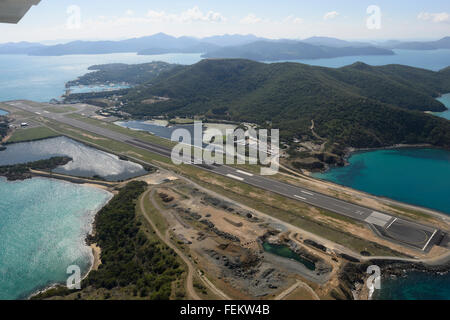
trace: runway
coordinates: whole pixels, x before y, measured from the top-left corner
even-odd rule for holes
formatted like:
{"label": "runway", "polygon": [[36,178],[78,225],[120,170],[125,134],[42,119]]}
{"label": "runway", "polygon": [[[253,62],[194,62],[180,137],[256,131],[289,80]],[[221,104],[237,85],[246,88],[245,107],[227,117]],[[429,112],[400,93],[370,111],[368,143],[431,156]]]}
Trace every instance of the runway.
{"label": "runway", "polygon": [[[224,165],[202,165],[194,165],[201,169],[265,190],[320,208],[351,218],[369,225],[376,234],[381,237],[408,247],[423,251],[429,251],[434,245],[439,244],[445,235],[439,230],[428,226],[409,221],[381,212],[338,199],[310,190],[258,175]],[[171,157],[171,150],[162,146],[139,140],[129,136],[77,120],[68,118],[61,114],[37,112],[39,116],[44,117],[114,140],[124,143],[167,157]],[[29,106],[25,101],[7,102],[8,105],[36,114],[38,108]]]}

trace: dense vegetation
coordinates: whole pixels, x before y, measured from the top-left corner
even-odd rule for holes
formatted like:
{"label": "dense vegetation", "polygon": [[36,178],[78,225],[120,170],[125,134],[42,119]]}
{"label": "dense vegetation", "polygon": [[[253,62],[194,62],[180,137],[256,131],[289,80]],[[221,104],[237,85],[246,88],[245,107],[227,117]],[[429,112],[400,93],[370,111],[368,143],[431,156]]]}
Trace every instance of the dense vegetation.
{"label": "dense vegetation", "polygon": [[119,83],[124,82],[133,85],[141,84],[152,80],[158,76],[161,72],[170,70],[174,65],[163,62],[154,62],[150,63],[133,65],[121,64],[119,63],[115,64],[95,65],[90,67],[89,70],[94,72],[87,73],[86,75],[80,77],[76,80],[67,83],[66,87],[82,85],[89,85],[113,83]]}
{"label": "dense vegetation", "polygon": [[[143,182],[129,182],[97,215],[95,221],[95,236],[89,237],[88,241],[97,243],[101,248],[101,259],[102,263],[97,271],[92,271],[82,283],[82,289],[78,296],[83,296],[83,292],[91,288],[103,290],[118,290],[125,287],[133,293],[129,296],[121,296],[121,298],[128,298],[137,297],[153,299],[170,299],[172,282],[178,278],[183,271],[174,252],[157,240],[150,240],[143,230],[143,226],[136,217],[136,201],[145,190],[147,185]],[[39,296],[37,298],[46,298],[56,295],[67,295],[73,292],[61,287]]]}
{"label": "dense vegetation", "polygon": [[8,127],[8,123],[5,117],[1,117],[0,115],[0,142],[7,134],[9,129]]}
{"label": "dense vegetation", "polygon": [[316,59],[363,55],[392,55],[396,54],[392,50],[374,47],[369,45],[364,47],[331,47],[306,43],[298,41],[258,41],[251,43],[238,46],[219,48],[202,55],[206,58],[232,58],[249,59],[259,61],[276,61],[302,59]]}
{"label": "dense vegetation", "polygon": [[31,177],[30,173],[30,169],[35,170],[52,170],[60,166],[63,166],[73,160],[68,157],[53,157],[49,159],[26,163],[22,164],[18,164],[6,166],[0,166],[0,176],[4,176],[10,181],[26,179]]}
{"label": "dense vegetation", "polygon": [[[446,107],[435,99],[439,94],[450,92],[450,69],[436,72],[398,65],[373,67],[360,63],[337,69],[310,66],[296,63],[263,64],[246,60],[204,60],[192,66],[177,67],[168,72],[163,73],[154,81],[130,91],[123,99],[125,111],[137,117],[162,115],[191,117],[197,115],[218,119],[254,122],[262,126],[280,128],[282,138],[290,142],[294,138],[314,138],[311,132],[311,120],[315,121],[315,132],[332,143],[337,143],[344,147],[379,147],[402,143],[414,144],[427,143],[450,148],[450,121],[426,114],[422,111],[445,111]],[[149,105],[141,102],[154,96],[167,96],[170,100]]]}

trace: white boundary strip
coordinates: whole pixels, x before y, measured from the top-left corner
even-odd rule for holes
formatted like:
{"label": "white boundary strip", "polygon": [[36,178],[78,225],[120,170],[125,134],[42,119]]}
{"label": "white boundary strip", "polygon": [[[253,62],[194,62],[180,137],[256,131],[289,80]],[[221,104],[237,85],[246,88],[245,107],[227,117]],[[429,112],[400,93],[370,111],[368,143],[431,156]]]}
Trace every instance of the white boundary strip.
{"label": "white boundary strip", "polygon": [[244,178],[238,177],[231,174],[227,174],[227,177],[235,179],[239,181],[244,181]]}
{"label": "white boundary strip", "polygon": [[399,219],[395,218],[386,228],[386,230],[390,228],[392,225],[394,223]]}
{"label": "white boundary strip", "polygon": [[236,170],[238,173],[249,176],[253,177],[254,175],[250,173],[244,171],[238,170]]}
{"label": "white boundary strip", "polygon": [[436,234],[438,230],[436,229],[432,235],[429,239],[428,241],[423,248],[422,251],[424,251],[433,238],[435,234]]}
{"label": "white boundary strip", "polygon": [[293,196],[295,197],[302,200],[308,200],[306,198],[296,195]]}

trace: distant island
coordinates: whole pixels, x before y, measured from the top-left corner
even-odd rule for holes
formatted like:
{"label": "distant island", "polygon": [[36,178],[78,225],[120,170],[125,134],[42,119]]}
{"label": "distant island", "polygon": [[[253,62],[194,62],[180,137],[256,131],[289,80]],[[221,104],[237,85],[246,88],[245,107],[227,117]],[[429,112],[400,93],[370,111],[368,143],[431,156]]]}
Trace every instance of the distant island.
{"label": "distant island", "polygon": [[334,47],[319,45],[315,45],[298,41],[261,41],[234,47],[226,47],[211,51],[203,55],[204,58],[235,58],[248,59],[258,61],[276,61],[287,60],[310,59],[318,59],[342,57],[349,56],[372,55],[392,55],[396,54],[392,50],[374,47],[375,46],[357,47]]}
{"label": "distant island", "polygon": [[431,50],[446,49],[450,49],[450,37],[446,37],[436,41],[429,41],[419,42],[421,41],[408,42],[394,41],[384,44],[384,47],[392,49],[396,49],[417,50]]}
{"label": "distant island", "polygon": [[436,41],[414,42],[390,41],[376,43],[368,41],[348,41],[330,37],[313,37],[305,39],[271,39],[259,37],[252,35],[223,35],[200,38],[189,37],[185,36],[175,37],[163,33],[159,33],[154,35],[117,41],[75,41],[54,45],[48,45],[26,42],[0,44],[0,54],[24,54],[34,56],[58,56],[82,54],[136,53],[140,55],[154,55],[175,53],[184,54],[202,54],[206,58],[240,58],[261,61],[272,61],[306,59],[322,59],[351,56],[370,55],[395,55],[394,49],[427,50],[450,49],[450,36]]}
{"label": "distant island", "polygon": [[[136,53],[140,55],[153,55],[173,53],[192,53],[205,54],[205,57],[226,58],[247,58],[257,60],[268,60],[277,61],[287,59],[314,59],[361,55],[390,55],[395,54],[391,49],[379,48],[370,43],[350,42],[333,38],[317,37],[301,40],[276,40],[257,37],[253,35],[225,35],[202,38],[184,37],[174,37],[163,33],[159,33],[155,35],[118,41],[73,41],[68,43],[53,45],[47,45],[25,42],[0,44],[0,54],[25,54],[35,56],[57,56],[83,54]],[[263,57],[257,54],[259,50],[265,50]]]}

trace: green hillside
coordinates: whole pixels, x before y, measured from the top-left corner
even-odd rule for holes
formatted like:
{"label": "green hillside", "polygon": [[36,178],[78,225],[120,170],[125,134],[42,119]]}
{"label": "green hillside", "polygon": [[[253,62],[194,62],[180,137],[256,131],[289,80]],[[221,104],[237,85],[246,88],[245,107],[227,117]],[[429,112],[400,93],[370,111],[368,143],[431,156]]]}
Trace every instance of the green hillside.
{"label": "green hillside", "polygon": [[[204,60],[192,66],[180,66],[162,74],[152,82],[130,91],[124,99],[124,110],[137,117],[152,116],[164,114],[171,116],[186,116],[203,115],[210,118],[254,122],[264,126],[279,128],[284,139],[312,137],[311,120],[315,121],[315,132],[322,137],[346,147],[377,147],[403,143],[427,143],[450,148],[450,122],[425,113],[422,111],[444,111],[446,107],[434,99],[440,94],[450,92],[450,75],[448,70],[437,72],[396,65],[373,67],[360,63],[338,69],[311,66],[295,63],[264,64],[246,60]],[[141,102],[154,96],[169,96],[169,101],[151,104]]]}
{"label": "green hillside", "polygon": [[201,57],[208,58],[232,58],[249,59],[257,61],[276,61],[306,59],[316,59],[331,58],[349,56],[374,55],[392,55],[396,54],[392,50],[374,47],[369,45],[353,47],[349,42],[349,46],[341,47],[311,44],[299,41],[287,40],[281,41],[258,41],[242,45],[228,47],[216,48],[207,52]]}
{"label": "green hillside", "polygon": [[115,64],[95,65],[88,68],[91,72],[84,75],[73,81],[69,81],[65,86],[68,87],[82,85],[90,85],[125,82],[132,85],[141,84],[154,79],[162,72],[167,71],[174,67],[175,65],[162,62],[153,62],[151,63],[131,65],[117,63]]}

